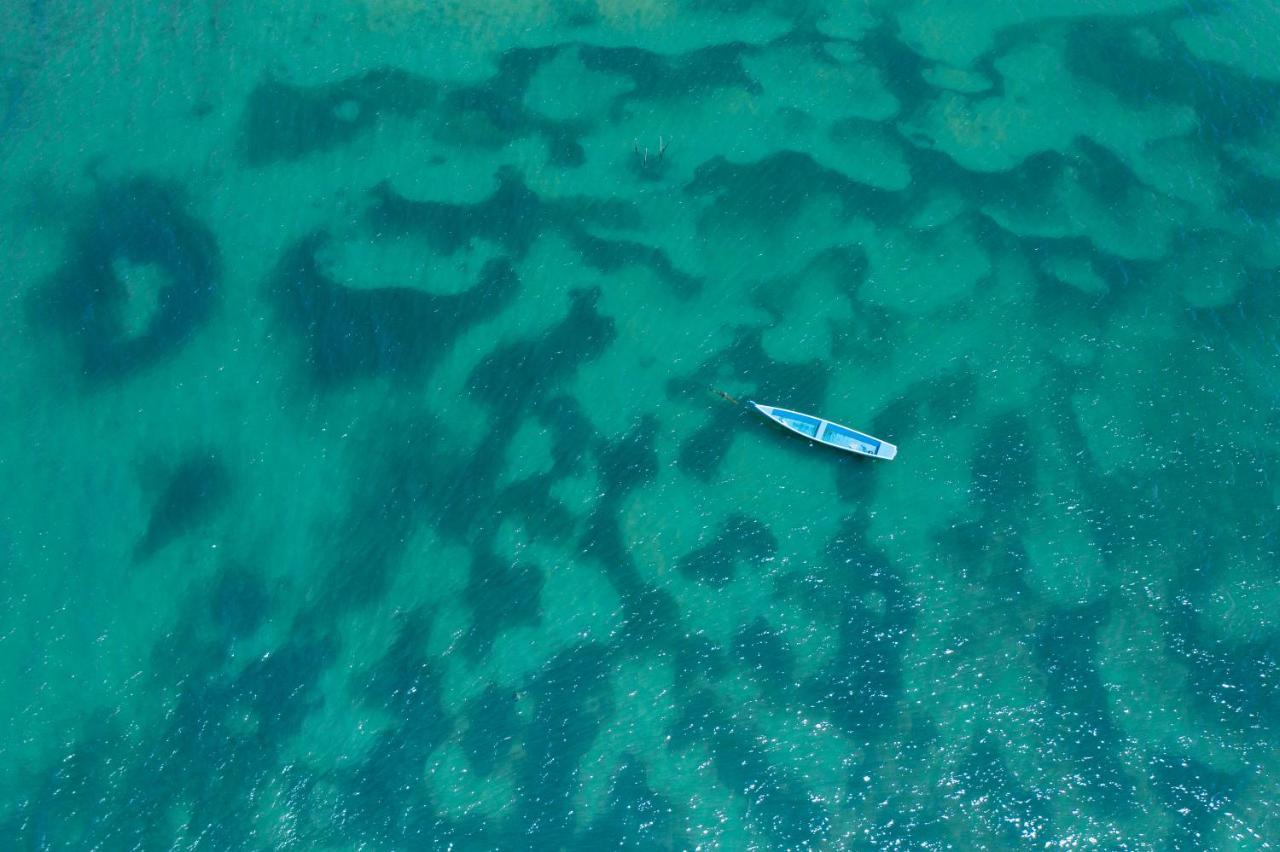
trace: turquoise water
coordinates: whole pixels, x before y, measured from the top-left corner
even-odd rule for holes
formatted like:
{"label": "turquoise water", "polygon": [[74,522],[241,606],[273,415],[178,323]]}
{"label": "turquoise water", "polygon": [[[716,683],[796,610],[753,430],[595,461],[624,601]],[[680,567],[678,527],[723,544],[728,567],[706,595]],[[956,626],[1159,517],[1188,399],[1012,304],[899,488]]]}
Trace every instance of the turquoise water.
{"label": "turquoise water", "polygon": [[[0,228],[8,308],[0,316],[0,838],[19,849],[1025,848],[1263,849],[1280,843],[1280,577],[1276,533],[1280,494],[1280,14],[1269,3],[1063,0],[819,4],[756,2],[318,0],[282,10],[237,0],[191,4],[12,2],[0,24]],[[724,401],[714,390],[823,415],[897,444],[896,461],[867,460],[813,446]]]}

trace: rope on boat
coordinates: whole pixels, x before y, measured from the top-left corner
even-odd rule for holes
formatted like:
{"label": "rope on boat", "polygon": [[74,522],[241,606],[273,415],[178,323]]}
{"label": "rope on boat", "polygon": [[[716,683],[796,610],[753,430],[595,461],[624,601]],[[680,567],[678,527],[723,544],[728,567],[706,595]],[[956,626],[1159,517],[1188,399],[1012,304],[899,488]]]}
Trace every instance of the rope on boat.
{"label": "rope on boat", "polygon": [[740,401],[722,390],[713,387],[713,391],[719,396],[735,405],[741,405]]}

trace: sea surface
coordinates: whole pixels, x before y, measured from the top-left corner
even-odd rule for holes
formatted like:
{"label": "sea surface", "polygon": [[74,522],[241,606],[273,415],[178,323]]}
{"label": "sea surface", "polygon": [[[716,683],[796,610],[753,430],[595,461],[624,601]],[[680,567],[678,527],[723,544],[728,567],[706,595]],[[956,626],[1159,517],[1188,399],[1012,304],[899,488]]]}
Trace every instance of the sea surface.
{"label": "sea surface", "polygon": [[[7,0],[0,26],[0,848],[20,850],[801,849],[1267,849],[1280,843],[1280,8],[1268,0],[514,0],[202,0]],[[717,393],[818,413],[899,445],[895,461],[860,459],[791,435]]]}

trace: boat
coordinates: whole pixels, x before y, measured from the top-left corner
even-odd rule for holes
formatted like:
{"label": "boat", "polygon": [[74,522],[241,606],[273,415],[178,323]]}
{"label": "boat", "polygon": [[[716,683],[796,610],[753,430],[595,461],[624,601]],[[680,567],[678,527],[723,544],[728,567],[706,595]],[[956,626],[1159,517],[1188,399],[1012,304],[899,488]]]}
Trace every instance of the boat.
{"label": "boat", "polygon": [[750,400],[751,405],[763,415],[789,430],[819,443],[854,453],[875,458],[894,459],[897,453],[897,446],[825,419],[775,406],[763,405]]}

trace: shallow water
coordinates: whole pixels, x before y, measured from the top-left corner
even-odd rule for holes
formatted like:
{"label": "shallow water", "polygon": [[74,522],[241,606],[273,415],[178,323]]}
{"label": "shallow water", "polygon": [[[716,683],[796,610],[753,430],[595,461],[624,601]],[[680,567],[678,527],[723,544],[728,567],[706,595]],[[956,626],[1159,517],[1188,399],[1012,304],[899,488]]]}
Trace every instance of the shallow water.
{"label": "shallow water", "polygon": [[[237,0],[188,5],[44,1],[18,5],[0,26],[0,222],[10,305],[0,324],[0,724],[0,833],[18,848],[1045,848],[1267,848],[1280,842],[1280,637],[1276,513],[1279,507],[1280,15],[1266,3],[1062,0],[829,4],[722,2],[440,4],[407,0],[318,0],[280,11]],[[899,445],[894,462],[864,460],[811,445],[724,401],[714,390],[826,415]]]}

